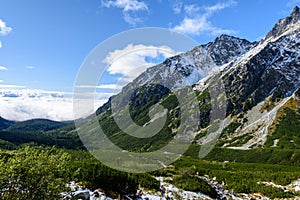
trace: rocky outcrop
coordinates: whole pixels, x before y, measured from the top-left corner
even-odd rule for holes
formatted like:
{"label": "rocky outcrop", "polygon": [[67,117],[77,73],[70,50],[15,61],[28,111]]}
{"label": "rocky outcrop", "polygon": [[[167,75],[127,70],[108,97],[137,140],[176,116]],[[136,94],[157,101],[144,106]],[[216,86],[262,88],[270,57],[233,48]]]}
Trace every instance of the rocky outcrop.
{"label": "rocky outcrop", "polygon": [[289,29],[294,25],[298,23],[299,23],[300,17],[300,11],[298,6],[296,6],[293,10],[291,14],[287,17],[279,20],[272,29],[267,35],[264,40],[264,41],[270,38],[275,38],[279,36]]}
{"label": "rocky outcrop", "polygon": [[230,62],[243,54],[249,50],[255,43],[252,43],[246,40],[223,34],[222,35],[216,38],[213,42],[209,42],[208,44],[202,45],[202,46],[212,58],[216,65],[220,66]]}

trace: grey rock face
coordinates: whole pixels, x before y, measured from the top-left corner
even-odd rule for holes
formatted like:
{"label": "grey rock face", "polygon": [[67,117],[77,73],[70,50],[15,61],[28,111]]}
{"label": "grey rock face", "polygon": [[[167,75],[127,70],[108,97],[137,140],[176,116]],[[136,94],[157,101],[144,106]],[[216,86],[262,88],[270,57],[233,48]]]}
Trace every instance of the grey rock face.
{"label": "grey rock face", "polygon": [[229,113],[236,114],[243,110],[247,110],[256,105],[267,97],[271,95],[274,102],[277,98],[284,98],[289,96],[300,86],[300,60],[299,56],[300,48],[300,28],[293,30],[288,34],[278,35],[283,33],[289,29],[289,24],[294,23],[295,24],[299,22],[299,8],[296,7],[290,17],[288,17],[279,21],[269,34],[272,33],[272,37],[277,37],[278,39],[274,41],[270,41],[262,40],[252,48],[249,52],[253,52],[254,56],[250,53],[239,61],[233,64],[232,70],[225,75],[224,81],[230,104]]}
{"label": "grey rock face", "polygon": [[235,58],[243,54],[247,51],[252,47],[254,43],[252,43],[244,39],[237,38],[232,36],[225,35],[223,34],[215,39],[214,41],[202,46],[208,53],[212,58],[216,64],[216,65],[220,66],[229,62]]}
{"label": "grey rock face", "polygon": [[286,31],[289,27],[290,26],[299,22],[300,16],[300,11],[298,6],[296,6],[293,10],[291,14],[287,17],[279,20],[268,34],[267,33],[266,39],[273,37],[276,37],[280,35]]}

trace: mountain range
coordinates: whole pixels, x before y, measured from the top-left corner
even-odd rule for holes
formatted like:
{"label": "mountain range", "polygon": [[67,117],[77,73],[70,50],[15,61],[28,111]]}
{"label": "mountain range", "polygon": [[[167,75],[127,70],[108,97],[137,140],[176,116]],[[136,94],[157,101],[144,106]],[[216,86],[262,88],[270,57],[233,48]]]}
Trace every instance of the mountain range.
{"label": "mountain range", "polygon": [[[134,151],[138,149],[148,151],[153,150],[169,142],[180,126],[182,110],[178,108],[179,102],[171,91],[189,86],[193,88],[197,96],[200,113],[197,117],[199,122],[196,139],[194,142],[201,144],[205,143],[212,110],[211,93],[209,89],[210,80],[216,80],[222,83],[224,92],[226,96],[226,112],[224,116],[225,126],[218,141],[217,146],[244,149],[268,146],[291,146],[288,142],[297,148],[299,144],[297,138],[299,119],[295,116],[299,116],[299,103],[300,63],[299,55],[300,39],[300,16],[299,7],[295,7],[290,16],[278,21],[270,32],[258,42],[250,42],[246,40],[226,35],[219,36],[214,41],[207,44],[198,46],[188,52],[166,59],[163,63],[148,69],[133,81],[123,88],[119,94],[111,98],[108,103],[98,109],[97,114],[100,124],[111,141],[125,149]],[[111,105],[117,104],[121,108],[117,113],[123,114],[122,109],[126,107],[126,101],[128,103],[130,114],[135,123],[143,127],[151,120],[147,113],[153,105],[159,102],[168,109],[167,122],[163,129],[155,136],[141,139],[126,135],[114,121],[117,114],[112,114]],[[287,126],[284,119],[289,113],[296,117],[291,117],[293,126],[289,126],[289,133],[279,131],[281,126]]]}
{"label": "mountain range", "polygon": [[[183,109],[188,108],[188,100],[183,107],[178,106],[183,102],[176,98],[175,92],[187,87],[192,88],[191,92],[195,94],[199,108],[199,112],[190,112],[197,122],[193,143],[203,145],[207,140],[212,123],[212,113],[213,105],[210,87],[224,91],[216,95],[217,99],[226,98],[220,106],[220,110],[224,109],[224,116],[219,116],[218,120],[222,122],[223,126],[216,145],[224,148],[245,149],[269,147],[294,149],[300,147],[300,52],[300,14],[299,7],[295,7],[289,17],[279,20],[268,34],[258,42],[253,42],[227,35],[221,35],[211,42],[196,47],[189,51],[166,59],[163,63],[149,68],[130,83],[124,87],[120,93],[110,98],[108,102],[99,108],[96,113],[99,124],[108,138],[122,149],[130,151],[153,151],[167,144],[175,137],[183,122]],[[36,139],[36,135],[44,135],[50,142],[44,144],[51,144],[67,142],[66,147],[74,148],[76,146],[83,148],[73,124],[54,122],[43,120],[36,120],[24,122],[13,122],[0,118],[0,139],[14,145],[31,142],[42,144],[43,140]],[[151,135],[151,129],[147,129],[151,137],[139,138],[126,134],[113,119],[124,114],[125,107],[129,109],[130,116],[135,123],[141,127],[146,127],[153,122],[164,117],[166,122],[156,135]],[[165,116],[155,112],[150,118],[148,114],[157,103],[165,107]],[[82,122],[82,127],[88,130],[92,128],[91,119],[87,118]],[[213,80],[222,83],[222,87],[211,85]],[[123,126],[129,130],[134,127],[124,122]],[[116,115],[112,110],[112,105],[119,109]],[[90,135],[91,147],[96,138]],[[35,133],[34,137],[26,137],[25,135]]]}

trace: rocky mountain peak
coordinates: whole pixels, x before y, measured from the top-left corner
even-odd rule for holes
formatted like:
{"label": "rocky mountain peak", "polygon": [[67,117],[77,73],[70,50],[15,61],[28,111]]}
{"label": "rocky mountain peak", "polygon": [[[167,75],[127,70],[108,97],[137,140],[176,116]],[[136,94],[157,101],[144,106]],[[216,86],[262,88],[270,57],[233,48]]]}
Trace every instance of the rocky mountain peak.
{"label": "rocky mountain peak", "polygon": [[219,67],[236,59],[250,49],[254,44],[244,39],[242,39],[232,36],[222,34],[213,41],[203,45],[197,46],[191,50],[166,59],[163,63],[149,68],[133,81],[123,88],[122,92],[126,93],[129,90],[151,83],[161,84],[166,86],[169,88],[176,88],[195,84],[208,75],[214,68]]}
{"label": "rocky mountain peak", "polygon": [[296,6],[293,10],[291,14],[287,17],[279,20],[272,29],[267,35],[265,39],[271,38],[271,37],[275,38],[279,36],[290,28],[294,25],[300,22],[300,11],[298,6]]}
{"label": "rocky mountain peak", "polygon": [[298,6],[295,6],[291,14],[291,17],[296,20],[299,20],[300,16],[300,10]]}
{"label": "rocky mountain peak", "polygon": [[240,39],[238,38],[236,38],[236,37],[225,34],[222,34],[216,38],[215,41],[228,41],[236,39]]}
{"label": "rocky mountain peak", "polygon": [[241,55],[247,51],[252,47],[253,43],[250,42],[244,39],[242,39],[224,34],[222,34],[213,41],[201,46],[208,52],[208,53],[217,65],[220,66],[229,62],[235,58]]}

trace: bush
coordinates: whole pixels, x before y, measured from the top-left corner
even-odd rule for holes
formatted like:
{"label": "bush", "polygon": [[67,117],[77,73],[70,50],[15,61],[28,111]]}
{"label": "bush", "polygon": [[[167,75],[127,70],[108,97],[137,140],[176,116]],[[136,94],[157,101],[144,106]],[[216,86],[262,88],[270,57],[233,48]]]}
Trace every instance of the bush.
{"label": "bush", "polygon": [[35,148],[28,147],[14,152],[10,154],[3,154],[1,151],[0,164],[0,188],[2,188],[0,199],[16,199],[20,200],[37,199],[55,199],[59,198],[59,193],[65,190],[64,186],[67,181],[65,176],[66,174],[65,167],[69,159],[69,155],[66,153],[53,147],[43,148],[39,147]]}
{"label": "bush", "polygon": [[170,182],[179,188],[182,189],[189,191],[200,192],[209,196],[215,199],[218,195],[214,188],[213,188],[207,183],[203,180],[197,177],[185,175],[184,176],[180,176],[175,178]]}

